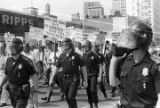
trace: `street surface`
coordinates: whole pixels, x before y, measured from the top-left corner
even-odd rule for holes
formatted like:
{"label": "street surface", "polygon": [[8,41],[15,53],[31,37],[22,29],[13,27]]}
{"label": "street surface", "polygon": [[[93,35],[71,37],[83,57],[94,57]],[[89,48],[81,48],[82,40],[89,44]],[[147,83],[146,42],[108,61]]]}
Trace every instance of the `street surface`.
{"label": "street surface", "polygon": [[[44,96],[46,92],[47,86],[42,86],[40,82],[39,90],[39,107],[42,108],[67,108],[67,106],[66,101],[60,101],[60,96],[59,89],[57,88],[54,89],[54,93],[51,99],[51,102],[47,103],[46,102],[41,100],[40,98]],[[116,91],[116,97],[111,97],[111,92],[110,94],[111,88],[107,86],[106,89],[107,87],[107,93],[108,97],[106,100],[103,96],[102,92],[99,90],[98,89],[99,103],[99,108],[114,108],[115,104],[119,102],[120,97],[119,96],[119,92],[118,92],[119,90]],[[78,100],[77,104],[78,102],[78,108],[89,108],[87,100],[86,92],[85,89],[79,89],[78,91],[77,102]],[[156,56],[152,56],[152,59],[156,61],[158,63],[160,63],[160,58]],[[10,101],[9,101],[7,106],[2,108],[12,108],[10,104]]]}
{"label": "street surface", "polygon": [[[54,93],[51,99],[51,102],[47,103],[46,102],[41,100],[40,98],[44,96],[45,95],[47,86],[41,86],[40,84],[39,95],[39,107],[42,108],[66,108],[68,107],[66,103],[66,101],[62,101],[58,100],[60,99],[59,89],[57,88],[54,89]],[[99,108],[113,108],[114,105],[119,102],[119,92],[118,92],[119,90],[116,91],[116,97],[113,98],[112,96],[111,98],[110,87],[107,87],[107,93],[108,97],[106,100],[103,96],[102,92],[99,90],[98,89],[99,103]],[[78,92],[77,101],[78,99],[78,108],[89,108],[87,100],[86,92],[85,89],[79,89]],[[12,108],[10,104],[10,101],[9,101],[7,106],[3,107],[4,108]]]}

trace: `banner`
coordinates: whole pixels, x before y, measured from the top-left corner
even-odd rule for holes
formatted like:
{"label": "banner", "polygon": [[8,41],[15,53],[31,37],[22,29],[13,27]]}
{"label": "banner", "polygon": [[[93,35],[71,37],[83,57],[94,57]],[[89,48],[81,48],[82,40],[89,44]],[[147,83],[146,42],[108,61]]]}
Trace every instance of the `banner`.
{"label": "banner", "polygon": [[105,44],[105,41],[106,35],[102,34],[97,34],[97,35],[95,39],[95,43],[103,45],[101,44]]}
{"label": "banner", "polygon": [[48,17],[49,18],[45,18],[44,21],[44,29],[43,34],[47,36],[52,37],[60,41],[65,37],[66,23],[66,22],[58,20],[57,19]]}
{"label": "banner", "polygon": [[29,32],[27,33],[26,31],[25,35],[25,39],[26,41],[35,40],[40,41],[44,39],[43,33],[43,29],[30,26]]}
{"label": "banner", "polygon": [[83,35],[82,37],[83,33],[82,35],[82,29],[76,29],[72,30],[71,36],[68,38],[70,38],[74,41],[82,42],[83,38],[82,40]]}

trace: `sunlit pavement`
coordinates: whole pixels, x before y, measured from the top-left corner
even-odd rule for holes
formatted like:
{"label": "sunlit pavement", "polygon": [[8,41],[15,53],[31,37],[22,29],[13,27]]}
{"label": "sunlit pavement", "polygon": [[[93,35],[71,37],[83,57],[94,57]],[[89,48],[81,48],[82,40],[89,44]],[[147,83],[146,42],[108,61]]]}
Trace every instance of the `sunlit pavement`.
{"label": "sunlit pavement", "polygon": [[[42,108],[66,108],[68,107],[65,101],[60,101],[60,98],[59,89],[55,88],[54,91],[54,93],[51,99],[51,102],[47,103],[46,102],[41,100],[40,98],[44,96],[46,92],[46,88],[48,87],[44,86],[40,86],[39,93],[39,107]],[[99,90],[98,89],[99,103],[99,108],[114,108],[115,104],[119,102],[119,94],[118,92],[119,90],[116,91],[116,97],[112,98],[114,97],[111,97],[111,94],[109,88],[107,87],[108,88],[107,93],[108,97],[109,98],[105,99],[101,91]],[[78,92],[77,100],[78,106],[78,108],[89,108],[88,101],[87,103],[87,98],[85,89],[79,89]],[[5,108],[12,108],[10,104],[9,103],[11,102],[8,102],[8,106],[2,107]]]}

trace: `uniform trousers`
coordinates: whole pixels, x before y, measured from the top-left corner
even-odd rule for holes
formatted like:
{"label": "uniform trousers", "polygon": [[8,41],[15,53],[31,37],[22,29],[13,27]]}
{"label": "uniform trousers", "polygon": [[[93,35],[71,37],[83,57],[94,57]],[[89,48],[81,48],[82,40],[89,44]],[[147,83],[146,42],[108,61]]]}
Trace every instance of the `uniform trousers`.
{"label": "uniform trousers", "polygon": [[105,83],[103,79],[102,80],[100,83],[100,90],[102,91],[103,95],[106,95]]}
{"label": "uniform trousers", "polygon": [[10,83],[8,83],[7,86],[7,90],[9,91],[9,95],[11,100],[11,105],[12,103],[13,108],[26,108],[27,106],[28,101],[30,92],[30,85],[28,84],[26,84],[22,86],[17,86]]}
{"label": "uniform trousers", "polygon": [[93,76],[88,76],[88,81],[87,79],[88,83],[88,86],[86,90],[87,91],[88,101],[90,105],[94,103],[95,104],[99,103],[98,102],[97,89],[97,75],[91,75]]}
{"label": "uniform trousers", "polygon": [[78,88],[80,81],[79,75],[68,74],[66,75],[62,75],[63,87],[64,93],[66,98],[67,104],[68,102],[68,107],[71,108],[77,108],[77,104],[76,97]]}

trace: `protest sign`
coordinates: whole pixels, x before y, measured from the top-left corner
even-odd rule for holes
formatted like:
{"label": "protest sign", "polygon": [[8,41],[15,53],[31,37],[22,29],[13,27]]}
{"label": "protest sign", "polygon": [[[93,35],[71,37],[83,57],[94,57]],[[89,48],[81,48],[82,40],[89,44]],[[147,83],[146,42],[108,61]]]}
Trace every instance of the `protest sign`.
{"label": "protest sign", "polygon": [[44,29],[43,34],[47,36],[55,38],[60,41],[61,40],[65,37],[66,23],[66,22],[58,20],[57,19],[48,17],[49,18],[45,18],[44,21]]}
{"label": "protest sign", "polygon": [[105,41],[106,35],[102,34],[97,34],[95,39],[95,43],[100,44],[101,44],[101,45],[105,43]]}
{"label": "protest sign", "polygon": [[45,39],[44,38],[43,33],[43,29],[30,26],[30,29],[28,33],[28,38],[29,40],[34,39],[38,41]]}

